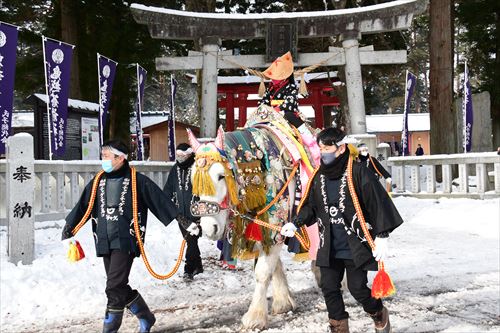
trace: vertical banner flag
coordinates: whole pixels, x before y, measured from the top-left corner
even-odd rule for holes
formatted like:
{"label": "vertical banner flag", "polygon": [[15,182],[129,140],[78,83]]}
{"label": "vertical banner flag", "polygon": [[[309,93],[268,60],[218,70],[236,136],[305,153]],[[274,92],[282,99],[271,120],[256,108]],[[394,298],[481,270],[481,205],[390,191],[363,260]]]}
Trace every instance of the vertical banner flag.
{"label": "vertical banner flag", "polygon": [[402,155],[405,156],[409,155],[408,132],[408,113],[410,108],[410,104],[411,98],[413,94],[416,83],[416,76],[410,72],[406,70],[406,78],[405,97],[405,101],[403,119],[403,126],[401,142],[402,150]]}
{"label": "vertical banner flag", "polygon": [[177,82],[171,74],[171,93],[170,95],[171,99],[170,103],[171,109],[168,122],[168,130],[169,134],[168,141],[168,152],[170,161],[175,161],[175,151],[176,147],[175,136],[175,98],[177,86]]}
{"label": "vertical banner flag", "polygon": [[70,82],[70,74],[73,50],[74,46],[42,36],[45,71],[45,79],[47,95],[47,105],[49,136],[49,156],[52,160],[52,155],[61,156],[65,153],[65,142],[67,119]]}
{"label": "vertical banner flag", "polygon": [[144,160],[144,145],[142,127],[141,121],[141,117],[143,102],[143,98],[145,83],[147,71],[138,64],[136,65],[137,73],[137,96],[136,115],[135,113],[136,119],[136,131],[137,153],[137,160]]}
{"label": "vertical banner flag", "polygon": [[471,151],[472,139],[473,113],[472,97],[470,87],[470,83],[468,73],[468,69],[467,62],[465,62],[464,80],[463,93],[462,107],[463,115],[463,143],[464,153]]}
{"label": "vertical banner flag", "polygon": [[99,147],[102,147],[103,143],[103,135],[106,124],[108,109],[110,102],[111,94],[115,75],[117,66],[117,62],[116,62],[97,53],[98,67],[99,95]]}
{"label": "vertical banner flag", "polygon": [[18,27],[10,25],[0,22],[0,154],[5,154],[5,147],[7,140],[11,133],[14,86],[14,82],[16,59],[16,55],[18,32]]}

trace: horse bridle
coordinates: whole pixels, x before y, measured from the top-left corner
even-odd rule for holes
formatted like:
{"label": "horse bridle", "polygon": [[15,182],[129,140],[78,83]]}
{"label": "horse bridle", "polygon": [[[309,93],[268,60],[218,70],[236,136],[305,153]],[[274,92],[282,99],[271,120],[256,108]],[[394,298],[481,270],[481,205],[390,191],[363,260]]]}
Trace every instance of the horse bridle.
{"label": "horse bridle", "polygon": [[220,204],[214,201],[200,200],[191,204],[190,210],[192,215],[195,217],[214,216],[219,214],[223,210],[229,210],[228,199],[229,201],[228,195],[227,195]]}

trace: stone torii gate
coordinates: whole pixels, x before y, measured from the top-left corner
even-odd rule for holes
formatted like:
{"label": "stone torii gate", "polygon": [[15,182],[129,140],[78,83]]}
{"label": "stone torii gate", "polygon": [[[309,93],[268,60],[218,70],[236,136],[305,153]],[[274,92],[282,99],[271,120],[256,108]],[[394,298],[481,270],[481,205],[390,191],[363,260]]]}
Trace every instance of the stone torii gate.
{"label": "stone torii gate", "polygon": [[[363,34],[369,34],[409,29],[414,15],[422,13],[427,8],[427,0],[399,0],[377,5],[350,9],[314,12],[247,14],[200,13],[182,11],[132,4],[131,8],[134,19],[139,23],[148,25],[152,38],[179,40],[198,40],[202,46],[202,52],[192,52],[186,57],[164,57],[156,58],[156,70],[189,70],[202,69],[203,76],[202,87],[202,112],[200,124],[201,137],[214,137],[216,133],[217,101],[217,69],[239,68],[238,64],[251,68],[266,68],[277,57],[291,50],[297,67],[306,67],[328,59],[324,66],[336,66],[345,65],[347,92],[352,134],[366,134],[365,108],[360,65],[391,64],[406,63],[406,50],[375,51],[371,48],[359,48],[359,41]],[[266,55],[234,55],[219,51],[222,39],[260,39],[266,38]],[[340,35],[343,48],[329,48],[329,52],[317,53],[297,53],[297,38],[327,37]]]}

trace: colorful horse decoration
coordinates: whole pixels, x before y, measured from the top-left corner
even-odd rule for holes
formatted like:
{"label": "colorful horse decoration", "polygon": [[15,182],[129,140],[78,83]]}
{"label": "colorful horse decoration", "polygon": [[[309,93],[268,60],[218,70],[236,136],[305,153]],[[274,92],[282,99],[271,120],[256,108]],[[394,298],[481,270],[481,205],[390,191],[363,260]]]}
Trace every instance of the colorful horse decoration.
{"label": "colorful horse decoration", "polygon": [[[256,285],[251,305],[242,319],[244,328],[266,328],[268,315],[266,293],[270,282],[273,282],[273,292],[272,313],[285,313],[295,308],[295,303],[290,293],[280,257],[281,248],[286,240],[292,252],[303,252],[297,256],[306,256],[312,237],[317,237],[317,233],[311,232],[311,239],[302,228],[301,245],[295,238],[285,240],[277,230],[294,216],[302,194],[317,162],[301,144],[300,137],[281,115],[268,106],[263,105],[250,117],[244,129],[226,133],[220,127],[214,142],[200,143],[192,132],[188,130],[189,141],[195,153],[195,162],[192,173],[193,193],[201,199],[192,205],[191,212],[200,218],[200,225],[203,235],[213,240],[226,239],[232,246],[232,258],[249,259],[256,258],[255,273]],[[261,226],[256,221],[269,224],[271,228]]]}

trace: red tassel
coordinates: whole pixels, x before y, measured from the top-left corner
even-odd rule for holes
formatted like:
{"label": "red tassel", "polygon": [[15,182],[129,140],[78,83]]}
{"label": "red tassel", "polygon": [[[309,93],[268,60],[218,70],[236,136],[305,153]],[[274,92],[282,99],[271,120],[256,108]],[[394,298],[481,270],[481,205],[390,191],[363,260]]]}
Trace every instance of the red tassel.
{"label": "red tassel", "polygon": [[262,241],[263,238],[261,229],[259,225],[254,222],[251,222],[247,227],[245,231],[245,235],[246,239],[256,241]]}
{"label": "red tassel", "polygon": [[81,246],[79,242],[80,241],[74,241],[76,242],[76,246],[78,254],[78,260],[82,260],[81,259],[85,258],[85,254],[82,247]]}
{"label": "red tassel", "polygon": [[375,277],[373,281],[371,293],[372,297],[379,299],[393,295],[396,291],[395,287],[390,277],[383,267],[381,267]]}

